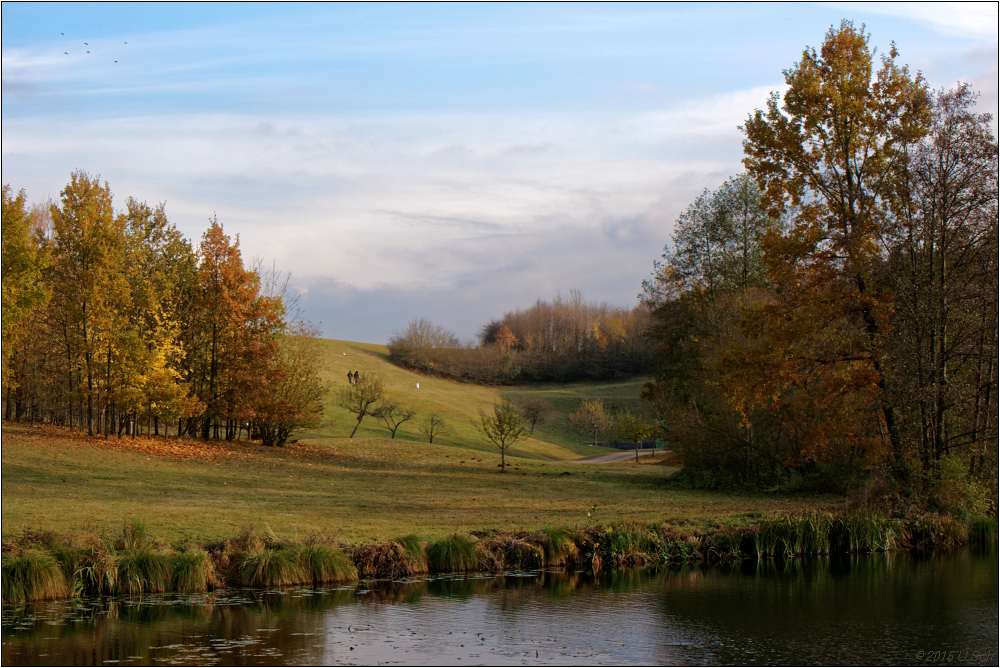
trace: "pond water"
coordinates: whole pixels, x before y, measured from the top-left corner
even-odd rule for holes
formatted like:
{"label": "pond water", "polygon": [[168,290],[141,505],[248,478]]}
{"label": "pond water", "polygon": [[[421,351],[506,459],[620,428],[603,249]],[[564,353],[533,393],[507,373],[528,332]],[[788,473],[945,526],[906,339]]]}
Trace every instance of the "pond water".
{"label": "pond water", "polygon": [[502,576],[432,577],[403,582],[367,582],[342,588],[300,588],[272,591],[228,590],[196,595],[162,595],[123,599],[89,599],[4,607],[2,619],[2,665],[165,665],[407,664],[426,665],[606,664],[813,665],[998,665],[998,553],[958,552],[931,555],[902,554],[789,560],[785,562],[745,562],[739,566],[610,572],[605,574],[552,572],[519,573]]}

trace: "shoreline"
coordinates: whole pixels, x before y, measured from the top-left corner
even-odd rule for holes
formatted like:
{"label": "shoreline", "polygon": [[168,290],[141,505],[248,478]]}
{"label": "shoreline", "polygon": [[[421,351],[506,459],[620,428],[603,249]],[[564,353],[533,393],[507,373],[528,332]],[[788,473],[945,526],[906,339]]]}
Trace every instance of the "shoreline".
{"label": "shoreline", "polygon": [[210,543],[177,545],[168,548],[146,535],[145,524],[139,520],[125,524],[117,535],[89,533],[77,539],[43,531],[28,531],[3,543],[3,605],[93,595],[130,595],[175,592],[192,593],[232,587],[263,587],[339,583],[363,580],[396,579],[434,573],[492,573],[559,568],[600,571],[671,564],[709,565],[841,554],[866,554],[908,550],[932,550],[997,545],[997,518],[977,517],[961,519],[948,515],[923,515],[900,519],[856,510],[834,514],[815,511],[794,514],[777,513],[728,524],[662,523],[658,525],[624,521],[575,529],[547,529],[539,531],[477,531],[429,540],[413,535],[386,541],[345,545],[315,537],[298,543],[249,526],[236,536]]}

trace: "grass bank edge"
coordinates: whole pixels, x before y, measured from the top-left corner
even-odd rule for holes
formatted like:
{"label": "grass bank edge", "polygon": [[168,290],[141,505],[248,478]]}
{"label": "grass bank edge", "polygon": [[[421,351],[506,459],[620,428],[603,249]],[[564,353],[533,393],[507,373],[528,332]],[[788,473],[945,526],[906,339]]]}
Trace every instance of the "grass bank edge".
{"label": "grass bank edge", "polygon": [[943,549],[965,545],[996,547],[999,526],[996,517],[936,515],[932,513],[899,519],[855,510],[842,512],[777,513],[727,522],[645,524],[625,521],[576,529],[556,528],[530,532],[477,531],[427,539],[412,534],[387,541],[342,545],[330,538],[315,535],[299,543],[277,537],[270,531],[248,527],[231,538],[200,545],[180,544],[165,548],[149,537],[142,521],[129,522],[115,535],[89,533],[77,539],[42,531],[24,531],[20,537],[4,541],[2,548],[2,604],[93,595],[137,595],[168,592],[201,592],[223,587],[263,587],[349,583],[361,579],[396,579],[428,573],[467,572],[497,573],[557,567],[594,570],[676,563],[706,563],[793,558],[812,555],[873,553],[910,549]]}

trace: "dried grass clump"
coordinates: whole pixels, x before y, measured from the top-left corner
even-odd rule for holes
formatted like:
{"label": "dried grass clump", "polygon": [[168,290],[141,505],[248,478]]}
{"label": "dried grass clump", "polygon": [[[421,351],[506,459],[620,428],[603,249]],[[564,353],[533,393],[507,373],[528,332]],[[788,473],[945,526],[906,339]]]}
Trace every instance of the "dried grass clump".
{"label": "dried grass clump", "polygon": [[207,551],[198,549],[189,549],[182,552],[175,558],[171,575],[171,588],[175,591],[183,593],[192,593],[203,592],[220,587],[222,582],[216,571],[214,562]]}
{"label": "dried grass clump", "polygon": [[352,559],[358,570],[359,577],[367,579],[398,579],[428,572],[428,566],[419,542],[413,542],[416,537],[410,536],[403,539],[378,543],[369,543],[356,546],[352,551]]}
{"label": "dried grass clump", "polygon": [[515,570],[532,570],[544,568],[545,557],[544,550],[541,546],[510,535],[489,537],[479,542],[474,546],[480,569],[490,572],[501,572]]}

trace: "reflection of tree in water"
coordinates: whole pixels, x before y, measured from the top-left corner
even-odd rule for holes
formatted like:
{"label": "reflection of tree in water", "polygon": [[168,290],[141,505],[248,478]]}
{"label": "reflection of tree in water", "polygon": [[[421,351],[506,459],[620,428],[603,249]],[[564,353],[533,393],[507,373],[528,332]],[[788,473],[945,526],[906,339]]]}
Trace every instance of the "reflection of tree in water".
{"label": "reflection of tree in water", "polygon": [[[855,663],[859,664],[913,662],[913,655],[904,652],[932,645],[960,648],[970,645],[965,625],[955,622],[980,600],[996,617],[997,561],[995,552],[988,567],[968,551],[948,554],[923,555],[904,553],[749,561],[733,568],[694,569],[664,578],[661,606],[673,626],[696,645],[705,637],[715,638],[708,656],[699,656],[699,660],[735,664],[754,662],[807,664],[817,662]],[[898,655],[887,654],[897,648]]]}
{"label": "reflection of tree in water", "polygon": [[412,604],[421,599],[428,592],[428,583],[426,579],[407,581],[373,580],[365,582],[363,589],[359,588],[355,595],[357,603],[369,603]]}
{"label": "reflection of tree in water", "polygon": [[[5,609],[3,636],[3,664],[22,663],[62,663],[74,665],[94,665],[107,661],[134,662],[137,657],[145,662],[187,657],[219,655],[227,662],[238,662],[262,652],[307,660],[316,653],[311,635],[322,633],[322,613],[352,600],[353,590],[336,590],[312,593],[307,590],[276,592],[253,592],[244,590],[182,597],[168,595],[133,599],[93,599],[55,604],[21,606],[8,617]],[[212,639],[210,648],[205,653],[206,638]],[[48,623],[55,620],[63,622],[55,626]]]}
{"label": "reflection of tree in water", "polygon": [[373,622],[381,605],[395,612],[370,631],[400,640],[383,622],[392,618],[421,631],[424,646],[448,646],[435,629],[452,627],[441,620],[461,619],[467,637],[505,639],[491,649],[504,657],[510,639],[522,649],[548,648],[552,656],[575,651],[634,651],[635,662],[810,664],[814,663],[912,663],[900,648],[919,649],[930,642],[960,648],[985,643],[996,648],[997,556],[960,552],[927,556],[905,554],[763,561],[723,567],[690,566],[649,571],[553,572],[487,577],[444,577],[404,582],[366,581],[345,589],[222,590],[209,594],[151,596],[143,599],[90,599],[4,607],[2,664],[128,662],[132,656],[145,663],[165,661],[203,663],[213,657],[226,664],[267,663],[329,663],[331,646],[319,647],[335,631],[330,613],[336,611],[343,626],[362,618]]}

